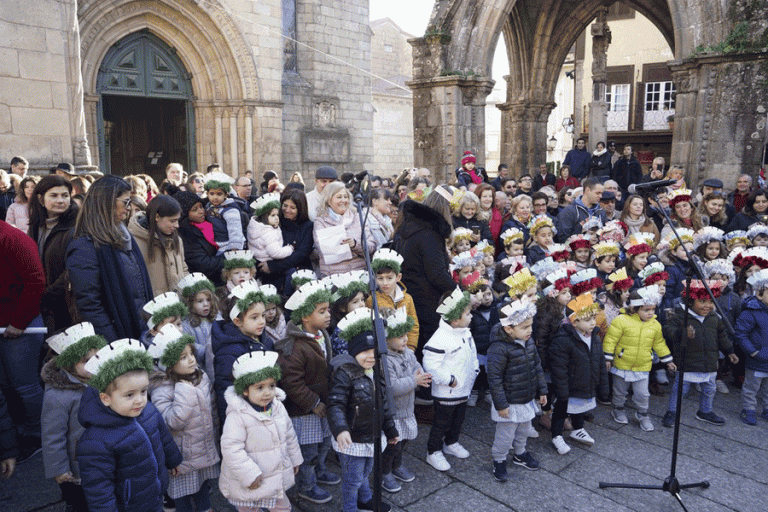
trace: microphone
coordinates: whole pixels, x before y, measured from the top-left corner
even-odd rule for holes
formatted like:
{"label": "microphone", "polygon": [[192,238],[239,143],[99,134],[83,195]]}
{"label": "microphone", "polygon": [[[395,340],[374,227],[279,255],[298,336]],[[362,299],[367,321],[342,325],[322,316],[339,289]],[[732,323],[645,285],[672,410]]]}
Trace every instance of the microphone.
{"label": "microphone", "polygon": [[346,183],[348,184],[355,183],[353,184],[361,183],[368,174],[368,172],[367,171],[363,171],[358,173],[347,179]]}
{"label": "microphone", "polygon": [[628,191],[630,194],[634,194],[646,191],[650,191],[669,186],[677,183],[677,180],[671,179],[666,180],[659,180],[645,183],[637,184],[633,184],[628,187]]}

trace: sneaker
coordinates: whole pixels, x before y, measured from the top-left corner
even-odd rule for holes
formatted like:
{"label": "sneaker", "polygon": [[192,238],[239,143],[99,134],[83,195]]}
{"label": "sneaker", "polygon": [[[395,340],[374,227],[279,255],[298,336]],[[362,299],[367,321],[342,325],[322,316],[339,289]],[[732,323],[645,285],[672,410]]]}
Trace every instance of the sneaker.
{"label": "sneaker", "polygon": [[654,431],[654,426],[650,418],[649,414],[640,414],[639,412],[635,412],[635,417],[639,422],[641,430],[648,432]]}
{"label": "sneaker", "polygon": [[439,471],[446,471],[451,468],[442,451],[437,451],[426,456],[426,462]]}
{"label": "sneaker", "polygon": [[382,489],[390,493],[394,493],[399,492],[402,488],[395,478],[392,473],[382,474]]}
{"label": "sneaker", "polygon": [[716,390],[718,393],[725,394],[729,394],[729,389],[725,382],[721,380],[716,380]]}
{"label": "sneaker", "polygon": [[629,423],[628,418],[624,409],[625,408],[613,408],[611,411],[611,415],[613,419],[616,423],[624,425]]}
{"label": "sneaker", "polygon": [[327,491],[319,487],[315,486],[314,488],[308,491],[298,491],[298,496],[308,501],[318,504],[322,504],[327,503],[332,500],[332,495]]}
{"label": "sneaker", "polygon": [[723,418],[711,411],[706,413],[699,411],[696,412],[695,418],[701,421],[716,425],[722,425],[726,422]]}
{"label": "sneaker", "polygon": [[478,391],[476,390],[472,390],[467,400],[467,406],[470,407],[474,407],[477,405],[478,397]]}
{"label": "sneaker", "polygon": [[552,442],[559,454],[564,455],[568,453],[571,449],[564,440],[562,436],[557,436],[552,438]]}
{"label": "sneaker", "polygon": [[603,405],[611,405],[613,400],[609,397],[605,397],[597,396],[596,399],[597,403]]}
{"label": "sneaker", "polygon": [[496,462],[498,461],[493,461],[493,474],[495,479],[500,482],[507,482],[508,478],[506,461]]}
{"label": "sneaker", "polygon": [[24,436],[20,439],[19,446],[19,452],[15,462],[17,466],[22,464],[28,461],[42,451],[41,444],[41,437]]}
{"label": "sneaker", "polygon": [[175,512],[176,508],[175,500],[170,497],[166,492],[163,497],[163,511],[166,512]]}
{"label": "sneaker", "polygon": [[761,414],[761,416],[764,420],[768,421],[768,408],[764,408]]}
{"label": "sneaker", "polygon": [[459,443],[457,442],[450,445],[444,445],[442,450],[445,454],[454,456],[461,459],[465,459],[469,457],[470,453]]}
{"label": "sneaker", "polygon": [[530,424],[529,427],[527,437],[532,438],[538,438],[539,436],[539,432],[534,428],[532,424]]}
{"label": "sneaker", "polygon": [[659,384],[664,385],[668,385],[669,383],[667,373],[665,369],[659,369],[655,371],[655,375],[656,381]]}
{"label": "sneaker", "polygon": [[675,422],[675,412],[673,411],[667,411],[663,417],[662,420],[662,425],[669,428],[673,427]]}
{"label": "sneaker", "polygon": [[538,470],[540,466],[539,462],[527,451],[520,455],[513,455],[512,462],[517,465],[524,467],[529,470]]}
{"label": "sneaker", "polygon": [[415,478],[415,474],[413,473],[407,468],[403,464],[398,468],[393,468],[392,474],[395,478],[403,482],[412,482]]}
{"label": "sneaker", "polygon": [[316,481],[318,484],[329,485],[336,485],[341,482],[341,478],[336,474],[325,470],[318,472],[316,472]]}
{"label": "sneaker", "polygon": [[[358,500],[357,505],[358,510],[363,511],[371,511],[375,510],[374,507],[373,499],[371,499],[366,502],[362,502]],[[390,512],[392,506],[382,501],[379,508],[380,512]]]}
{"label": "sneaker", "polygon": [[745,424],[753,426],[757,424],[756,411],[752,410],[747,410],[745,409],[741,411],[740,416],[741,419]]}
{"label": "sneaker", "polygon": [[594,439],[588,434],[584,428],[580,428],[582,429],[575,430],[571,432],[570,437],[573,440],[588,446],[594,446]]}

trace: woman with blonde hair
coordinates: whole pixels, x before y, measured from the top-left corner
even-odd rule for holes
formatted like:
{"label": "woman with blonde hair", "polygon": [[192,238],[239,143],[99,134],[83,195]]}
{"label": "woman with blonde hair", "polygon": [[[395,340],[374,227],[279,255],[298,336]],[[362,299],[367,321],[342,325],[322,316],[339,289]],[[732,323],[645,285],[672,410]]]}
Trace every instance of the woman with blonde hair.
{"label": "woman with blonde hair", "polygon": [[488,222],[482,220],[480,200],[476,194],[470,191],[465,192],[456,192],[461,195],[459,200],[452,204],[452,224],[454,230],[460,227],[468,229],[473,232],[470,240],[472,246],[476,245],[481,239],[491,243],[493,241]]}
{"label": "woman with blonde hair", "polygon": [[529,238],[529,230],[528,225],[531,219],[532,213],[532,201],[531,197],[525,194],[521,194],[511,199],[510,211],[511,213],[510,217],[503,226],[501,232],[503,233],[508,229],[513,227],[518,229],[523,232],[526,245]]}

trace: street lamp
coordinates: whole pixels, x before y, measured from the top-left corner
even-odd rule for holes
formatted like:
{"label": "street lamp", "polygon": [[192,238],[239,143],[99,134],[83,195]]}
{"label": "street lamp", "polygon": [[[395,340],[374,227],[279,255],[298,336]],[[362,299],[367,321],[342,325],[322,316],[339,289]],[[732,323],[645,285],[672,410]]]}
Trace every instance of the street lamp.
{"label": "street lamp", "polygon": [[555,150],[558,141],[554,135],[547,141],[547,150],[551,152]]}

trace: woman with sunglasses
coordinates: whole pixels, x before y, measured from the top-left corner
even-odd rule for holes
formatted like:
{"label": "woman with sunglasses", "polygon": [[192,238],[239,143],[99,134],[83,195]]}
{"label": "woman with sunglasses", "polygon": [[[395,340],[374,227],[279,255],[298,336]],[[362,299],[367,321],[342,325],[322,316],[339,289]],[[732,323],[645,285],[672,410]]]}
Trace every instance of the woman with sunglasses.
{"label": "woman with sunglasses", "polygon": [[107,175],[96,181],[90,188],[77,217],[72,241],[67,248],[66,265],[78,312],[82,321],[92,322],[97,334],[104,336],[108,342],[124,338],[138,339],[146,328],[145,322],[140,319],[139,312],[143,305],[152,300],[153,291],[143,257],[125,223],[128,216],[131,187],[122,177]]}

